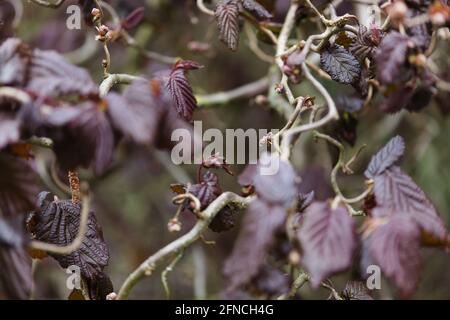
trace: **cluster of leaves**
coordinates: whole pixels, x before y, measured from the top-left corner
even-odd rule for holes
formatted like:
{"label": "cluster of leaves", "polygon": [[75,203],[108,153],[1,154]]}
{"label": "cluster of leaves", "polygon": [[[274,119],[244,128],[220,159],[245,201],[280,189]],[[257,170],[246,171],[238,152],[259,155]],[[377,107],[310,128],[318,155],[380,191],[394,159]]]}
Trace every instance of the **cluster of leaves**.
{"label": "cluster of leaves", "polygon": [[448,246],[449,237],[444,223],[431,202],[425,194],[406,173],[401,170],[398,163],[404,152],[404,143],[402,138],[398,136],[393,139],[373,157],[365,173],[366,177],[374,180],[374,194],[375,206],[371,205],[371,217],[365,222],[366,226],[363,239],[365,251],[363,265],[371,264],[371,260],[379,265],[384,274],[400,289],[403,295],[408,296],[414,292],[420,279],[420,245],[443,246]]}
{"label": "cluster of leaves", "polygon": [[[170,186],[172,190],[179,195],[188,193],[194,196],[199,200],[200,204],[199,210],[205,210],[216,198],[222,194],[222,190],[219,184],[219,179],[217,175],[208,169],[202,176],[201,171],[203,168],[210,169],[222,169],[229,174],[233,175],[225,159],[218,154],[214,154],[203,161],[198,170],[198,180],[196,184],[174,184]],[[230,230],[235,226],[235,216],[239,209],[238,207],[232,204],[228,204],[223,208],[221,209],[210,223],[209,228],[213,231],[218,233]],[[183,203],[183,207],[188,209],[194,213],[195,208],[195,203],[188,199]]]}
{"label": "cluster of leaves", "polygon": [[[51,139],[59,167],[67,171],[91,166],[96,175],[103,175],[112,164],[115,147],[121,138],[137,144],[167,149],[172,146],[170,135],[174,129],[181,128],[192,130],[190,122],[197,103],[186,77],[186,71],[200,68],[197,63],[189,61],[178,61],[171,70],[160,73],[150,80],[136,80],[122,93],[111,92],[104,96],[100,95],[99,89],[86,70],[70,64],[58,52],[34,50],[17,38],[9,38],[0,45],[0,86],[22,92],[26,99],[2,98],[0,102],[0,157],[1,167],[0,190],[0,209],[1,237],[7,239],[12,231],[22,241],[8,242],[0,241],[0,263],[2,270],[8,270],[1,276],[10,296],[27,299],[31,286],[31,260],[27,258],[26,247],[29,236],[25,232],[24,217],[29,210],[39,209],[35,216],[40,218],[37,231],[33,233],[36,239],[59,245],[70,244],[79,226],[79,206],[63,201],[41,204],[35,209],[35,199],[39,191],[38,179],[33,168],[33,158],[28,140],[37,136]],[[95,218],[91,213],[86,241],[78,251],[66,256],[54,256],[62,266],[79,265],[87,283],[91,298],[104,297],[107,292],[98,286],[110,287],[108,277],[101,271],[107,262],[108,252]]]}
{"label": "cluster of leaves", "polygon": [[[228,280],[227,293],[234,297],[240,297],[237,293],[243,290],[251,292],[255,290],[268,268],[282,272],[271,264],[269,257],[276,257],[276,265],[280,266],[281,261],[302,267],[309,274],[311,286],[316,289],[330,276],[347,270],[352,267],[355,258],[361,256],[362,274],[366,274],[367,266],[373,264],[380,266],[383,274],[391,280],[403,296],[410,296],[415,290],[420,276],[420,246],[425,245],[444,247],[449,245],[449,238],[444,223],[423,191],[397,165],[405,150],[403,139],[397,135],[371,159],[365,174],[369,182],[374,184],[373,194],[367,197],[365,211],[368,216],[363,223],[363,231],[358,233],[356,222],[346,207],[335,200],[331,202],[314,200],[314,191],[308,194],[298,193],[299,187],[296,181],[296,173],[290,164],[280,159],[280,166],[277,174],[268,176],[261,175],[260,168],[269,161],[277,161],[268,155],[262,157],[258,165],[249,165],[239,178],[239,183],[247,188],[251,185],[257,197],[250,205],[244,218],[243,225],[233,250],[224,266],[224,273]],[[292,228],[291,243],[280,257],[280,245],[287,242],[286,227],[287,223]],[[295,252],[300,254],[300,261],[290,261],[288,256]],[[352,300],[352,294],[343,290],[342,295]],[[370,298],[365,290],[358,299]],[[292,280],[285,276],[285,284]],[[356,254],[358,247],[361,251],[359,255]],[[279,291],[271,293],[280,295]],[[294,210],[296,214],[288,214]],[[274,249],[279,253],[274,255]]]}

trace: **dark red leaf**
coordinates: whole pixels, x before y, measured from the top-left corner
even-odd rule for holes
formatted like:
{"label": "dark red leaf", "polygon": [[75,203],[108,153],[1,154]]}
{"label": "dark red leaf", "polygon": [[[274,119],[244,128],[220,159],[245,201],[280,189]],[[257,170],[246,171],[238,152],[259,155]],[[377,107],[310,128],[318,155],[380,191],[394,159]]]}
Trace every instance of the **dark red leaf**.
{"label": "dark red leaf", "polygon": [[358,31],[358,33],[354,41],[351,43],[349,48],[350,52],[362,62],[367,57],[371,57],[374,50],[379,44],[381,39],[379,35],[382,31],[373,29],[368,29],[363,25],[361,25]]}
{"label": "dark red leaf", "polygon": [[2,216],[9,218],[23,215],[29,211],[34,209],[35,202],[34,200],[36,195],[39,191],[38,182],[38,177],[28,161],[8,154],[4,152],[0,152],[0,211]]}
{"label": "dark red leaf", "polygon": [[122,27],[129,30],[134,28],[143,20],[145,13],[145,7],[139,7],[132,11],[127,17],[123,19],[121,23]]}
{"label": "dark red leaf", "polygon": [[1,44],[0,49],[0,85],[24,85],[26,78],[30,55],[31,57],[31,52],[27,46],[23,44],[21,40],[16,38],[9,38]]}
{"label": "dark red leaf", "polygon": [[197,106],[197,102],[195,97],[194,97],[192,89],[187,80],[186,75],[186,70],[195,70],[201,68],[202,66],[195,62],[191,61],[179,60],[174,66],[169,76],[167,85],[168,89],[171,94],[173,100],[178,114],[188,121],[192,121],[192,116],[194,111]]}
{"label": "dark red leaf", "polygon": [[201,210],[203,210],[222,193],[222,192],[218,183],[218,176],[208,170],[203,176],[203,178],[201,182],[197,184],[192,185],[188,187],[187,192],[192,194],[197,197],[200,201],[201,205]]}
{"label": "dark red leaf", "polygon": [[267,11],[263,6],[254,0],[242,0],[242,4],[245,9],[250,12],[259,19],[264,20],[268,20],[272,18],[272,14]]}
{"label": "dark red leaf", "polygon": [[[258,168],[253,177],[253,184],[258,195],[263,201],[273,205],[290,206],[296,197],[297,195],[297,175],[294,169],[290,163],[281,159],[278,155],[265,153],[260,158],[258,162]],[[273,172],[264,173],[264,168],[268,169],[272,165],[274,170],[276,165],[279,167]]]}
{"label": "dark red leaf", "polygon": [[376,176],[382,174],[385,170],[390,168],[393,165],[397,164],[403,155],[405,150],[405,146],[403,138],[400,136],[395,136],[379,151],[373,156],[365,172],[365,177],[372,179]]}
{"label": "dark red leaf", "polygon": [[95,173],[98,175],[104,174],[111,164],[114,148],[114,137],[112,128],[104,110],[105,106],[99,105],[95,103],[86,102],[75,107],[59,107],[52,111],[47,120],[49,129],[46,136],[52,138],[54,142],[54,149],[58,160],[62,168],[67,171],[77,168],[79,166],[87,167],[92,165]]}
{"label": "dark red leaf", "polygon": [[393,31],[386,35],[381,42],[376,53],[376,58],[378,80],[383,83],[393,83],[397,82],[399,74],[403,65],[405,64],[408,47],[410,43],[409,38],[397,32]]}
{"label": "dark red leaf", "polygon": [[447,233],[444,223],[431,202],[425,194],[414,182],[414,181],[397,166],[385,170],[383,174],[375,177],[374,192],[378,209],[373,210],[373,216],[378,217],[383,217],[393,215],[402,214],[409,215],[411,220],[416,222],[424,232],[428,233],[439,239],[446,239]]}
{"label": "dark red leaf", "polygon": [[[42,192],[39,196],[38,204],[39,208],[36,213],[37,222],[34,231],[34,236],[38,240],[61,246],[66,246],[72,243],[76,236],[80,227],[81,207],[79,204],[74,204],[69,200],[53,200],[53,196],[48,192]],[[72,265],[79,266],[83,277],[90,281],[94,281],[103,276],[103,269],[108,264],[109,256],[108,248],[104,240],[102,230],[96,219],[94,213],[90,212],[85,236],[79,249],[67,255],[59,255],[48,253],[60,264],[62,268],[67,268]]]}
{"label": "dark red leaf", "polygon": [[361,66],[357,59],[348,51],[343,47],[338,45],[334,45],[321,53],[321,68],[327,72],[331,77],[335,81],[346,84],[350,84],[355,82],[359,79],[361,71]]}
{"label": "dark red leaf", "polygon": [[23,248],[2,248],[0,245],[0,283],[2,284],[6,294],[6,299],[14,299],[29,300],[33,286],[32,263],[27,251]]}
{"label": "dark red leaf", "polygon": [[259,200],[254,200],[250,205],[243,219],[242,226],[238,238],[235,243],[231,254],[227,259],[224,266],[224,274],[229,281],[227,285],[228,291],[234,291],[249,283],[260,271],[265,264],[265,260],[267,253],[275,242],[275,234],[282,229],[284,225],[286,217],[286,213],[284,208],[277,206],[271,206],[264,202]]}
{"label": "dark red leaf", "polygon": [[66,61],[66,59],[56,52],[52,51],[43,51],[36,49],[33,54],[30,72],[30,79],[27,86],[28,89],[42,96],[56,97],[73,94],[85,96],[94,95],[98,95],[98,88],[91,78],[88,72],[84,69],[73,65]]}
{"label": "dark red leaf", "polygon": [[16,118],[14,114],[7,112],[0,112],[0,150],[12,143],[18,142],[20,138],[20,125],[21,125],[20,121]]}
{"label": "dark red leaf", "polygon": [[233,228],[235,224],[235,215],[237,211],[239,211],[240,210],[233,205],[229,204],[220,210],[216,216],[214,218],[209,225],[209,228],[213,231],[218,233],[222,232],[227,231]]}
{"label": "dark red leaf", "polygon": [[239,38],[239,9],[238,4],[234,1],[227,1],[223,3],[218,5],[215,12],[215,19],[216,17],[219,33],[219,39],[224,43],[232,50],[236,50],[238,46]]}
{"label": "dark red leaf", "polygon": [[152,93],[150,87],[149,81],[135,81],[128,87],[122,96],[114,93],[108,94],[105,98],[108,103],[107,112],[115,128],[119,130],[126,136],[132,138],[134,142],[141,144],[150,145],[154,143],[157,136],[157,132],[163,113]]}
{"label": "dark red leaf", "polygon": [[392,89],[394,90],[387,93],[380,105],[381,110],[387,113],[394,113],[399,111],[410,103],[414,93],[415,88],[415,84],[407,83],[409,84],[399,85]]}
{"label": "dark red leaf", "polygon": [[347,269],[351,266],[354,251],[356,247],[356,241],[355,222],[344,207],[339,207],[335,209],[330,208],[329,204],[325,202],[315,202],[305,212],[302,224],[298,231],[298,237],[302,250],[303,254],[301,262],[310,275],[312,287],[316,288],[329,276]]}
{"label": "dark red leaf", "polygon": [[370,254],[374,261],[381,269],[384,275],[390,279],[400,290],[403,295],[408,296],[414,293],[419,281],[421,265],[420,248],[420,230],[411,218],[406,214],[400,212],[389,218],[388,223],[376,228],[371,235],[369,241],[370,245],[369,250]]}

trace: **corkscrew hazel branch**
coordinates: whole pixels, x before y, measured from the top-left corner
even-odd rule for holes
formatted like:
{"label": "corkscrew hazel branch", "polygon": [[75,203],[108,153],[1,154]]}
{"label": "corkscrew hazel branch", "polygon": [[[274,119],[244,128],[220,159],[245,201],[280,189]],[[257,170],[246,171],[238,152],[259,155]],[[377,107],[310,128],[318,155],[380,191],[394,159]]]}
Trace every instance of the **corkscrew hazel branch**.
{"label": "corkscrew hazel branch", "polygon": [[196,97],[199,107],[207,107],[212,105],[216,105],[225,104],[233,100],[252,97],[267,90],[269,86],[269,80],[266,76],[260,79],[229,91],[221,92],[205,95],[197,95]]}
{"label": "corkscrew hazel branch", "polygon": [[101,98],[102,97],[106,96],[113,86],[119,84],[129,84],[136,80],[146,80],[143,78],[127,74],[109,74],[102,82],[100,85],[99,90]]}
{"label": "corkscrew hazel branch", "polygon": [[205,209],[201,213],[201,217],[189,232],[167,245],[149,257],[134,271],[129,275],[123,284],[118,294],[118,299],[127,299],[134,286],[143,278],[152,274],[152,273],[163,261],[169,257],[179,253],[199,239],[200,237],[220,210],[228,204],[233,203],[237,204],[243,207],[247,207],[248,205],[254,198],[252,197],[243,198],[231,192],[224,192]]}
{"label": "corkscrew hazel branch", "polygon": [[204,5],[204,0],[197,0],[197,6],[199,10],[208,15],[213,16],[215,15],[214,11],[207,8],[205,4]]}
{"label": "corkscrew hazel branch", "polygon": [[342,143],[331,137],[318,131],[314,131],[314,136],[324,140],[338,148],[339,152],[338,160],[332,170],[331,175],[331,181],[332,187],[334,191],[338,197],[347,207],[351,215],[360,216],[361,212],[355,210],[350,204],[356,203],[361,201],[369,195],[372,191],[373,187],[373,183],[368,183],[368,188],[364,192],[357,196],[353,198],[346,198],[340,189],[339,185],[337,181],[337,175],[340,170],[344,170],[346,164],[344,160],[345,149]]}

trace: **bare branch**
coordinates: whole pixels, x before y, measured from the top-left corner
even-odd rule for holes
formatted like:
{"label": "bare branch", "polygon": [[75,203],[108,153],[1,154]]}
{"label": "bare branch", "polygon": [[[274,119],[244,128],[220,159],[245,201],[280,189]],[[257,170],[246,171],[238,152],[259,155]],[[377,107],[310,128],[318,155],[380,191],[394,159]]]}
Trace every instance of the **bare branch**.
{"label": "bare branch", "polygon": [[201,212],[201,218],[190,231],[176,240],[170,243],[145,260],[137,269],[128,276],[121,288],[118,294],[118,299],[127,299],[132,289],[143,277],[151,275],[154,270],[161,264],[163,260],[180,252],[198,240],[211,222],[212,220],[223,207],[230,203],[235,203],[245,207],[254,199],[251,197],[243,198],[231,192],[225,192],[209,205],[205,210]]}

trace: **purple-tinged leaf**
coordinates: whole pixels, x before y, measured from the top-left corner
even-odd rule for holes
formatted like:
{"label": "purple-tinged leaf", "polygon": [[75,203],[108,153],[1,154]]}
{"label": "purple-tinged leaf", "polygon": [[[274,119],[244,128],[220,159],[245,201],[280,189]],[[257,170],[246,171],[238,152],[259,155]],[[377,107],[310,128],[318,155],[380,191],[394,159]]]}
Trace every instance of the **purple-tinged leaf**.
{"label": "purple-tinged leaf", "polygon": [[191,70],[195,70],[203,67],[196,62],[184,60],[179,60],[181,61],[176,62],[169,76],[167,84],[169,92],[170,92],[176,108],[178,114],[182,117],[187,121],[192,121],[192,116],[194,111],[197,106],[197,102],[195,97],[186,77],[186,71]]}
{"label": "purple-tinged leaf", "polygon": [[103,175],[109,167],[112,161],[114,148],[114,137],[111,125],[105,111],[106,106],[103,102],[99,104],[87,102],[81,104],[76,107],[58,107],[51,111],[47,118],[47,122],[46,135],[52,138],[54,142],[54,150],[60,165],[66,171],[74,169],[79,166],[88,167],[92,165],[96,175]]}
{"label": "purple-tinged leaf", "polygon": [[415,88],[415,84],[408,84],[410,83],[404,85],[400,85],[394,89],[394,91],[389,92],[384,98],[380,105],[381,110],[387,113],[395,113],[406,107],[410,103],[414,93]]}
{"label": "purple-tinged leaf", "polygon": [[9,38],[1,44],[0,49],[0,85],[22,85],[25,83],[31,52],[27,46],[23,44],[21,40],[16,38]]}
{"label": "purple-tinged leaf", "polygon": [[244,9],[248,11],[253,14],[253,15],[259,19],[264,20],[268,20],[272,18],[272,14],[267,11],[263,6],[254,0],[243,0],[242,3]]}
{"label": "purple-tinged leaf", "polygon": [[387,169],[380,175],[375,176],[374,181],[374,192],[377,204],[377,208],[373,210],[373,216],[378,217],[382,217],[400,214],[408,215],[412,221],[418,224],[422,230],[438,239],[447,239],[447,232],[444,223],[431,202],[422,190],[414,182],[414,181],[397,166],[393,166]]}
{"label": "purple-tinged leaf", "polygon": [[33,286],[32,261],[25,248],[2,248],[0,245],[0,282],[2,285],[6,294],[6,299],[12,299],[29,300]]}
{"label": "purple-tinged leaf", "polygon": [[121,26],[125,29],[129,30],[134,28],[139,25],[139,23],[143,20],[145,13],[145,7],[139,7],[134,10],[125,18],[121,21]]}
{"label": "purple-tinged leaf", "polygon": [[250,204],[244,217],[241,230],[235,243],[231,255],[227,258],[223,271],[228,280],[227,291],[234,291],[248,284],[260,271],[264,267],[266,255],[275,242],[275,235],[283,228],[286,218],[286,213],[284,208],[277,206],[271,206],[260,200],[255,200]]}
{"label": "purple-tinged leaf", "polygon": [[[33,229],[33,233],[36,239],[60,246],[66,246],[72,243],[77,235],[80,226],[81,208],[80,204],[74,204],[69,200],[52,200],[52,195],[48,192],[42,192],[39,196],[38,204],[39,208],[35,214],[36,223]],[[94,213],[90,212],[85,236],[79,249],[67,255],[59,255],[48,253],[59,263],[62,268],[66,268],[72,265],[80,266],[81,275],[85,278],[91,281],[95,281],[97,277],[102,276],[103,268],[108,264],[109,256],[108,248],[104,240],[102,230],[96,219]]]}
{"label": "purple-tinged leaf", "polygon": [[115,93],[108,94],[105,98],[108,103],[107,113],[112,122],[113,126],[123,133],[125,136],[129,137],[135,142],[139,144],[150,145],[154,143],[159,125],[163,115],[162,109],[156,105],[157,103],[151,92],[149,82],[145,81],[134,81],[126,90],[122,96]]}
{"label": "purple-tinged leaf", "polygon": [[402,68],[406,61],[406,57],[410,43],[409,37],[394,31],[389,33],[384,37],[379,46],[376,53],[377,77],[380,82],[385,84],[396,83],[401,72]]}
{"label": "purple-tinged leaf", "polygon": [[357,59],[348,51],[343,47],[338,45],[334,45],[321,53],[320,64],[321,62],[321,68],[329,74],[332,79],[338,82],[345,84],[350,84],[355,82],[359,79],[361,71],[361,66]]}
{"label": "purple-tinged leaf", "polygon": [[[265,153],[260,158],[258,164],[258,169],[253,178],[253,184],[258,195],[263,201],[273,205],[290,206],[296,197],[297,195],[297,175],[292,165],[288,162],[281,159],[278,155]],[[270,171],[274,168],[273,172]]]}
{"label": "purple-tinged leaf", "polygon": [[370,179],[372,179],[376,176],[382,174],[385,170],[390,168],[393,165],[397,164],[403,155],[405,150],[405,144],[403,138],[400,136],[395,136],[380,150],[373,156],[365,172],[365,176]]}
{"label": "purple-tinged leaf", "polygon": [[84,96],[98,96],[98,88],[91,78],[89,74],[86,70],[71,64],[62,56],[56,52],[52,51],[43,51],[36,49],[33,53],[32,61],[30,69],[29,81],[27,87],[30,90],[42,96],[56,97],[74,94]]}
{"label": "purple-tinged leaf", "polygon": [[9,218],[16,217],[24,214],[33,209],[35,203],[34,199],[39,190],[38,183],[38,178],[29,162],[23,159],[1,152],[0,155],[0,215]]}
{"label": "purple-tinged leaf", "polygon": [[209,229],[213,231],[218,233],[222,232],[227,231],[233,228],[235,224],[235,213],[240,210],[233,205],[231,203],[220,210],[214,218],[209,225]]}
{"label": "purple-tinged leaf", "polygon": [[194,184],[188,187],[187,192],[192,194],[199,199],[201,206],[201,210],[203,210],[212,202],[222,193],[221,189],[218,183],[218,176],[208,170],[203,176],[203,178],[201,182],[197,184]]}
{"label": "purple-tinged leaf", "polygon": [[20,127],[21,123],[14,115],[8,112],[0,112],[0,150],[12,143],[18,142],[20,138]]}
{"label": "purple-tinged leaf", "polygon": [[368,29],[363,25],[361,25],[358,31],[358,33],[354,41],[351,43],[349,48],[350,52],[362,62],[367,57],[371,57],[374,50],[380,43],[380,37],[379,35],[381,31],[373,29]]}
{"label": "purple-tinged leaf", "polygon": [[227,1],[222,4],[218,5],[215,12],[215,18],[216,18],[219,31],[219,39],[225,44],[233,51],[237,49],[239,40],[239,8],[237,3],[233,1]]}
{"label": "purple-tinged leaf", "polygon": [[390,279],[405,297],[410,296],[416,290],[420,277],[421,262],[420,249],[420,230],[408,214],[399,213],[390,217],[387,223],[376,228],[370,236],[369,241],[369,252],[374,262],[381,268],[383,275]]}
{"label": "purple-tinged leaf", "polygon": [[333,210],[326,202],[315,202],[305,212],[302,224],[297,232],[303,254],[301,262],[311,277],[311,283],[312,287],[317,288],[323,280],[332,275],[348,269],[351,265],[354,251],[356,247],[356,241],[355,222],[344,207],[339,207]]}

